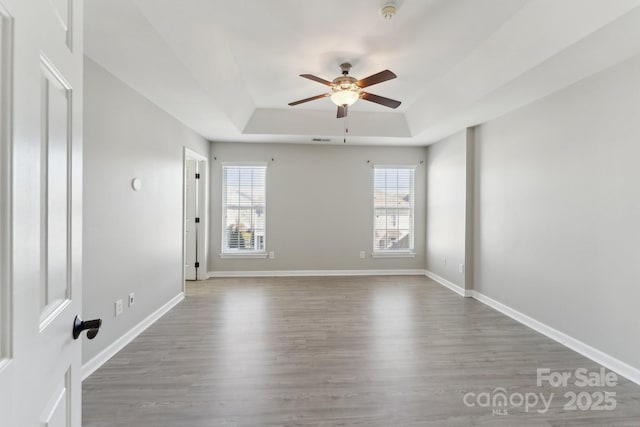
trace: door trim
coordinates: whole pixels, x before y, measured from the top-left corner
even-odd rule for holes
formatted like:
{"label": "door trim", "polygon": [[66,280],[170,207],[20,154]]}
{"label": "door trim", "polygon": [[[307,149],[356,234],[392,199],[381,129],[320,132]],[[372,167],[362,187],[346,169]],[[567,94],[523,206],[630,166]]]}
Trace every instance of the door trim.
{"label": "door trim", "polygon": [[0,65],[0,209],[0,326],[0,373],[12,358],[12,332],[13,328],[12,303],[12,247],[13,237],[11,232],[13,197],[12,189],[13,183],[12,153],[13,149],[13,121],[12,117],[13,101],[13,18],[1,1],[0,4]]}

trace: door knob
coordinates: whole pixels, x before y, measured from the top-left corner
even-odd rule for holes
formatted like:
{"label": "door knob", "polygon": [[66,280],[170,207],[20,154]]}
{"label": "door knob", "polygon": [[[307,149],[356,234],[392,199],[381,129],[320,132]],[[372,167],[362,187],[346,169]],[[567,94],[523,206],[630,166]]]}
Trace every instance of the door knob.
{"label": "door knob", "polygon": [[87,335],[88,339],[93,339],[98,333],[102,323],[102,319],[97,319],[85,321],[82,321],[77,314],[74,320],[73,331],[73,338],[77,340],[83,330],[88,330]]}

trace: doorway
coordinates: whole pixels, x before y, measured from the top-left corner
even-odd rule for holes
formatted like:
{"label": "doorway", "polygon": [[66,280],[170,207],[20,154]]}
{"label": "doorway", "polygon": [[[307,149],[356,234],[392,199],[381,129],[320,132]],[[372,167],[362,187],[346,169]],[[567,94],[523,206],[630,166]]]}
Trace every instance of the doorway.
{"label": "doorway", "polygon": [[208,206],[207,189],[207,179],[208,163],[207,158],[185,147],[184,151],[183,178],[184,203],[183,208],[183,237],[184,280],[207,280],[207,217]]}

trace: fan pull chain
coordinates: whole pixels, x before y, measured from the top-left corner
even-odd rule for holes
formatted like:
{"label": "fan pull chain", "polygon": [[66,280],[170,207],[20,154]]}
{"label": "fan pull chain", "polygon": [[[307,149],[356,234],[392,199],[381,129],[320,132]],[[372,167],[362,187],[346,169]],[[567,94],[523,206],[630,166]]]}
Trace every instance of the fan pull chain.
{"label": "fan pull chain", "polygon": [[345,119],[345,129],[344,134],[343,143],[346,143],[346,137],[348,133],[348,115]]}

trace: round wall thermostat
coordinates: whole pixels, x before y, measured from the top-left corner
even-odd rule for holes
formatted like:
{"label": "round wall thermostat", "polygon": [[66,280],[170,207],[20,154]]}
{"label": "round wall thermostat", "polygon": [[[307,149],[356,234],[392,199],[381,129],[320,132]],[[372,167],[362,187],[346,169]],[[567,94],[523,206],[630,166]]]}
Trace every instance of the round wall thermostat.
{"label": "round wall thermostat", "polygon": [[139,191],[142,187],[142,183],[140,179],[139,178],[135,178],[131,180],[131,185],[134,191]]}

